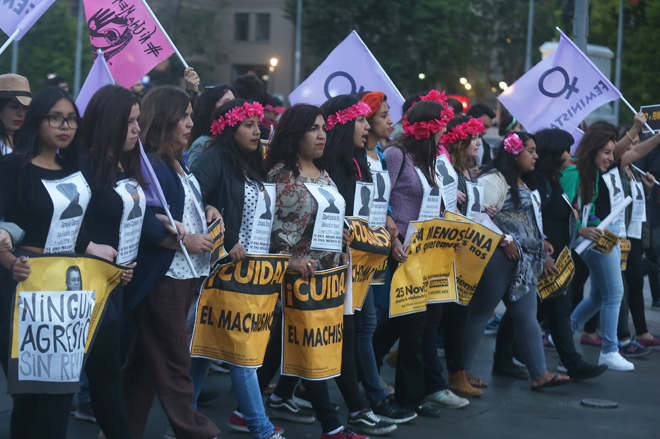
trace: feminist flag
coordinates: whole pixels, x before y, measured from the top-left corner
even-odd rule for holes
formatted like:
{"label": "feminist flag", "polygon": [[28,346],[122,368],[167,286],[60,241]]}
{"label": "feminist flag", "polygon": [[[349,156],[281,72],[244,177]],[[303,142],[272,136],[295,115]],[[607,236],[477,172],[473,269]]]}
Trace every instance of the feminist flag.
{"label": "feminist flag", "polygon": [[86,16],[88,23],[91,44],[95,58],[98,48],[103,51],[113,78],[121,85],[128,88],[158,64],[173,54],[174,50],[143,3],[139,0],[84,0]]}
{"label": "feminist flag", "polygon": [[571,133],[587,115],[599,107],[621,97],[620,93],[609,80],[589,59],[559,28],[561,37],[557,50],[530,70],[500,95],[498,99],[525,128],[529,132],[533,133],[543,128],[558,128]]}
{"label": "feminist flag", "polygon": [[21,1],[17,0],[4,0],[0,6],[0,27],[9,37],[19,28],[18,34],[12,39],[20,40],[23,36],[56,0],[33,0],[29,1],[25,0]]}
{"label": "feminist flag", "polygon": [[99,55],[96,59],[80,91],[76,100],[76,104],[82,117],[91,98],[99,89],[106,85],[114,85],[114,81],[110,73],[103,54],[99,49]]}
{"label": "feminist flag", "polygon": [[394,84],[357,33],[353,31],[345,40],[336,47],[319,67],[297,88],[289,96],[289,100],[292,105],[299,103],[305,103],[319,106],[332,97],[342,94],[349,94],[353,95],[365,91],[380,91],[387,95],[390,108],[390,115],[395,124],[402,118],[402,106],[405,100]]}

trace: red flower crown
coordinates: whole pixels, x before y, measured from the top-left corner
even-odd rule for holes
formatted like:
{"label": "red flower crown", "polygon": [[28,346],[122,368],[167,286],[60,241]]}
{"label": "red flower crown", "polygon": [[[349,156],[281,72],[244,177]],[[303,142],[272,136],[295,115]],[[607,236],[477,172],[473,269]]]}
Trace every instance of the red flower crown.
{"label": "red flower crown", "polygon": [[[440,115],[440,119],[436,119],[431,121],[423,121],[410,124],[405,115],[402,119],[402,128],[405,136],[410,137],[414,137],[418,140],[430,137],[431,134],[442,132],[443,129],[453,117],[453,108],[448,107],[446,102],[447,98],[444,91],[440,92],[436,90],[431,90],[427,95],[420,97],[421,101],[430,100],[442,104],[444,108]],[[419,102],[415,102],[410,106],[412,107]]]}
{"label": "red flower crown", "polygon": [[[434,89],[430,91],[427,95],[421,97],[420,100],[421,101],[429,100],[443,104],[444,107],[447,108],[447,103],[446,105],[447,97],[444,91],[440,92]],[[415,102],[410,106],[412,107],[419,102]]]}
{"label": "red flower crown", "polygon": [[508,135],[504,140],[503,145],[504,143],[504,149],[508,152],[513,155],[518,155],[524,148],[523,142],[517,134],[513,133]]}
{"label": "red flower crown", "polygon": [[258,102],[253,102],[252,104],[245,102],[242,107],[236,107],[230,110],[211,124],[211,133],[217,136],[228,126],[233,127],[250,117],[258,116],[260,122],[264,116],[264,110],[262,105]]}
{"label": "red flower crown", "polygon": [[442,145],[446,147],[461,140],[466,140],[470,136],[486,131],[482,118],[473,118],[466,122],[455,126],[441,137],[440,142]]}
{"label": "red flower crown", "polygon": [[326,130],[329,131],[338,123],[341,124],[345,124],[351,121],[356,119],[361,116],[367,116],[371,111],[369,105],[364,102],[359,102],[344,110],[340,110],[335,114],[328,117],[326,125]]}
{"label": "red flower crown", "polygon": [[272,111],[278,113],[276,114],[281,114],[285,111],[285,107],[277,106],[275,107],[269,104],[265,106],[265,110],[268,111]]}

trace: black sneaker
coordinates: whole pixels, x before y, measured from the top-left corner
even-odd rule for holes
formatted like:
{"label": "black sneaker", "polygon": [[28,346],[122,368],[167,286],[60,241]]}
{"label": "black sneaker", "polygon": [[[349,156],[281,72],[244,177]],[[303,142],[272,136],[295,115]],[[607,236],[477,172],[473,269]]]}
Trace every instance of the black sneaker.
{"label": "black sneaker", "polygon": [[440,411],[432,406],[426,402],[425,402],[420,405],[416,406],[414,410],[419,416],[426,417],[438,418],[440,415]]}
{"label": "black sneaker", "polygon": [[497,352],[495,352],[492,370],[493,375],[496,375],[525,380],[529,379],[529,375],[527,371],[523,368],[515,365],[512,358],[508,358],[504,355]]}
{"label": "black sneaker", "polygon": [[631,358],[643,356],[647,355],[651,353],[651,348],[643,346],[636,341],[632,340],[624,347],[620,341],[618,344],[619,353],[624,357]]}
{"label": "black sneaker", "polygon": [[77,419],[97,423],[92,407],[90,402],[86,402],[78,401],[77,409],[74,413],[74,417]]}
{"label": "black sneaker", "polygon": [[602,365],[594,365],[584,362],[583,362],[573,370],[567,370],[568,374],[573,381],[579,381],[596,377],[600,375],[608,369],[608,366],[604,364]]}
{"label": "black sneaker", "polygon": [[270,418],[277,419],[282,419],[298,423],[305,423],[310,424],[315,422],[315,416],[308,411],[305,411],[298,407],[292,399],[285,400],[283,399],[277,402],[268,397],[265,404],[265,409],[266,413]]}
{"label": "black sneaker", "polygon": [[353,417],[349,413],[348,421],[348,425],[357,431],[372,435],[384,435],[397,429],[396,424],[379,418],[370,408],[365,408]]}
{"label": "black sneaker", "polygon": [[377,406],[373,406],[372,409],[377,416],[383,420],[399,424],[405,423],[417,417],[417,412],[402,407],[394,401],[390,396],[385,399]]}
{"label": "black sneaker", "polygon": [[[293,400],[297,406],[302,408],[313,409],[308,392],[299,386],[297,386],[293,394]],[[335,411],[339,411],[339,406],[335,403],[331,403]]]}

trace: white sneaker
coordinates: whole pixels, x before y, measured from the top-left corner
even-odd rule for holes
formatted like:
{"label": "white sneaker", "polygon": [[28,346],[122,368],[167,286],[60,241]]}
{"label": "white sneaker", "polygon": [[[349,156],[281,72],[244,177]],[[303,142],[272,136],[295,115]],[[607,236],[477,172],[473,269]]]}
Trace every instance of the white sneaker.
{"label": "white sneaker", "polygon": [[635,367],[634,368],[634,364],[626,360],[619,352],[603,353],[601,352],[598,363],[600,365],[606,364],[609,369],[621,371],[633,371]]}
{"label": "white sneaker", "polygon": [[450,389],[439,391],[425,397],[425,401],[435,404],[439,405],[446,408],[461,408],[466,406],[470,403],[468,399],[460,397],[451,391]]}

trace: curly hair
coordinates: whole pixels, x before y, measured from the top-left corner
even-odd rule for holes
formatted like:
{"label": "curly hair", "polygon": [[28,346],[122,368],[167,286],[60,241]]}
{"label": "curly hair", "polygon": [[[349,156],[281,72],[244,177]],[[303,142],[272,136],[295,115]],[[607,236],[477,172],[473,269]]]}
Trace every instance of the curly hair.
{"label": "curly hair", "polygon": [[[306,104],[298,104],[286,110],[282,115],[267,151],[265,162],[265,169],[268,171],[274,167],[277,163],[283,163],[285,167],[291,171],[296,178],[300,173],[299,159],[300,145],[301,140],[314,124],[319,115],[326,119],[322,110],[317,106]],[[320,169],[324,169],[325,161],[322,157],[314,160],[314,164]]]}
{"label": "curly hair", "polygon": [[212,117],[216,108],[216,103],[224,97],[229,92],[234,93],[233,89],[227,85],[220,85],[212,88],[206,88],[194,104],[193,119],[194,125],[191,132],[191,143],[201,136],[210,136],[211,125],[213,121]]}

